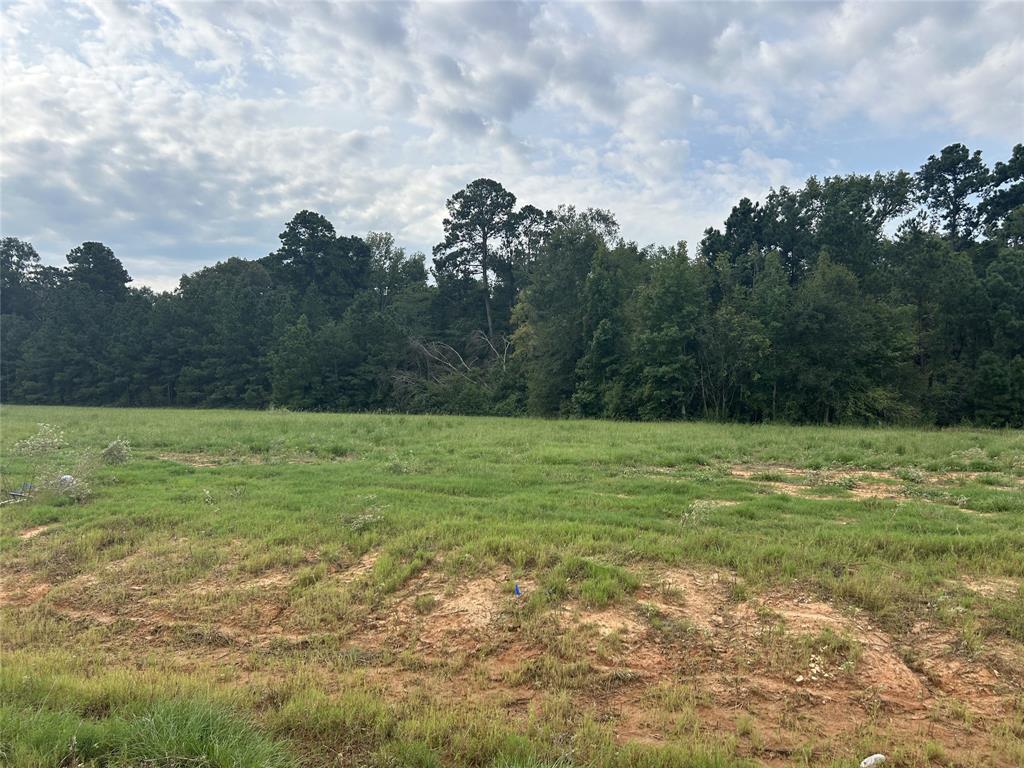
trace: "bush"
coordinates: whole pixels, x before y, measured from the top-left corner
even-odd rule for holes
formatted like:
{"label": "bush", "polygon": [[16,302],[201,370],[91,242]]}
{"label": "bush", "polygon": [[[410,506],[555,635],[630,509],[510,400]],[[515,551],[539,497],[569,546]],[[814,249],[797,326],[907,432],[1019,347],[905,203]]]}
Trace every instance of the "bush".
{"label": "bush", "polygon": [[14,443],[13,452],[18,455],[36,459],[49,457],[66,446],[64,435],[63,431],[56,427],[45,423],[37,423],[37,434]]}
{"label": "bush", "polygon": [[120,465],[128,463],[131,458],[131,445],[125,440],[118,438],[110,443],[101,451],[100,456],[103,463],[109,465]]}
{"label": "bush", "polygon": [[128,442],[119,438],[111,442],[101,451],[70,451],[63,432],[59,427],[39,422],[36,434],[14,443],[12,453],[25,459],[25,472],[30,480],[19,488],[35,497],[42,495],[56,496],[78,502],[85,501],[90,494],[89,479],[99,464],[118,465],[127,463],[131,458],[131,448]]}

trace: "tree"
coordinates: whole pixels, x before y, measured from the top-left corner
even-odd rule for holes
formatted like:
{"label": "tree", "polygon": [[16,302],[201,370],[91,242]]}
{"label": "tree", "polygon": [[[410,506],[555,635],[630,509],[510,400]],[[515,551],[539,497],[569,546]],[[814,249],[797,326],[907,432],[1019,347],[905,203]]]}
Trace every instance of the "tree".
{"label": "tree", "polygon": [[40,270],[40,257],[31,243],[12,237],[4,237],[0,242],[0,312],[2,316],[0,329],[0,397],[7,399],[19,378],[18,367],[26,349],[25,345],[35,329],[33,318],[37,311],[36,291],[37,285],[36,280]]}
{"label": "tree", "polygon": [[490,274],[496,269],[496,251],[503,240],[509,238],[516,224],[515,210],[516,198],[499,183],[490,179],[479,178],[448,199],[446,204],[448,215],[443,221],[445,240],[434,247],[434,256],[438,271],[479,275],[482,282],[488,336],[494,336],[494,319],[492,314]]}
{"label": "tree", "polygon": [[571,207],[562,207],[554,215],[554,222],[534,266],[530,284],[517,305],[514,315],[516,329],[513,335],[516,357],[524,372],[528,409],[539,416],[557,413],[568,405],[573,393],[577,366],[590,340],[585,338],[583,319],[583,290],[598,252],[617,236],[617,224],[609,212],[591,209],[581,212]]}
{"label": "tree", "polygon": [[[173,325],[174,343],[160,355],[163,361],[175,361],[184,374],[170,383],[179,403],[219,407],[238,405],[258,407],[268,404],[270,391],[268,366],[265,358],[274,336],[274,317],[282,310],[283,297],[275,291],[270,273],[263,263],[232,258],[181,278],[174,304],[175,314]],[[162,339],[154,339],[154,344],[164,344]]]}
{"label": "tree", "polygon": [[376,296],[367,291],[356,299],[340,321],[328,324],[319,330],[313,342],[320,355],[320,389],[317,399],[317,407],[338,410],[386,409],[395,371],[407,347],[407,338],[398,324],[395,313],[389,309],[381,310],[377,308]]}
{"label": "tree", "polygon": [[968,409],[970,373],[982,348],[988,343],[989,311],[981,282],[967,253],[956,250],[950,241],[911,222],[900,230],[887,255],[886,276],[890,286],[885,295],[885,306],[906,308],[911,343],[902,380],[908,398],[940,424],[955,423]]}
{"label": "tree", "polygon": [[[970,423],[1022,426],[1024,419],[1024,149],[1021,144],[988,175],[978,153],[953,144],[928,160],[914,178],[903,172],[809,178],[802,187],[771,190],[762,202],[740,199],[721,227],[708,229],[693,260],[682,245],[668,249],[623,242],[611,213],[563,206],[553,212],[522,206],[497,182],[480,178],[451,198],[430,282],[423,255],[406,253],[387,232],[345,237],[321,214],[302,210],[285,225],[279,249],[256,262],[233,258],[184,277],[171,294],[133,288],[123,266],[103,243],[87,242],[70,252],[66,269],[45,266],[31,244],[11,237],[0,240],[0,399],[39,403],[262,407],[271,402],[302,409],[383,409],[512,415],[521,413],[655,419],[691,418],[849,422],[924,421],[940,425]],[[929,209],[911,209],[915,194]]]}
{"label": "tree", "polygon": [[812,212],[816,254],[826,250],[834,261],[848,268],[864,283],[873,279],[883,251],[880,246],[885,234],[885,227],[896,217],[911,208],[912,177],[901,171],[887,174],[834,176],[825,178],[821,183],[812,178],[807,182],[804,205]]}
{"label": "tree", "polygon": [[[784,186],[778,190],[770,192],[765,201],[762,219],[763,239],[760,244],[762,248],[776,252],[790,284],[796,284],[813,264],[818,252],[818,237],[815,220],[817,204],[813,190],[792,190]],[[812,186],[809,179],[808,187]]]}
{"label": "tree", "polygon": [[311,316],[340,317],[356,295],[368,286],[371,257],[370,250],[361,238],[337,236],[333,225],[323,215],[305,209],[295,215],[280,235],[281,247],[268,257],[267,264],[278,277],[295,292],[305,312]]}
{"label": "tree", "polygon": [[785,359],[790,352],[784,348],[784,336],[791,308],[793,291],[778,251],[771,251],[764,258],[764,267],[744,301],[745,311],[758,321],[768,341],[767,348],[759,366],[759,375],[757,381],[753,382],[746,403],[753,418],[776,420],[778,413],[779,390]]}
{"label": "tree", "polygon": [[493,288],[494,305],[510,316],[522,290],[528,285],[533,266],[544,244],[553,221],[553,214],[539,209],[531,205],[524,205],[520,210],[516,211],[501,244],[498,258],[494,260],[495,282]]}
{"label": "tree", "polygon": [[942,223],[942,228],[955,247],[959,247],[971,238],[979,222],[979,213],[973,201],[989,184],[989,171],[982,160],[980,151],[971,152],[965,145],[957,143],[945,147],[938,156],[931,155],[915,176],[918,198],[928,206],[934,220]]}
{"label": "tree", "polygon": [[286,268],[293,282],[301,286],[308,286],[314,284],[323,264],[332,258],[337,235],[332,223],[320,214],[305,209],[298,213],[286,224],[285,229],[279,236],[281,243],[279,248],[272,256],[274,263]]}
{"label": "tree", "polygon": [[295,323],[289,326],[277,340],[269,354],[272,400],[276,405],[299,409],[314,409],[317,405],[317,392],[320,387],[320,370],[319,353],[314,341],[314,335],[306,315],[301,315]]}
{"label": "tree", "polygon": [[1019,143],[1014,146],[1010,160],[1005,163],[1000,161],[995,164],[991,176],[991,185],[985,198],[979,206],[979,210],[987,226],[996,228],[1013,212],[1024,208],[1024,144]]}
{"label": "tree", "polygon": [[726,419],[734,416],[737,405],[741,404],[771,344],[762,325],[730,302],[725,302],[703,320],[699,341],[699,384],[704,415],[717,419]]}
{"label": "tree", "polygon": [[[724,233],[712,227],[706,230],[699,249],[699,258],[713,267],[717,264],[730,267],[737,267],[742,280],[749,286],[752,282],[759,265],[748,258],[752,252],[757,254],[760,245],[764,240],[763,220],[764,214],[760,206],[744,197],[732,210],[726,220]],[[722,299],[720,295],[715,294],[712,298],[715,303]]]}
{"label": "tree", "polygon": [[411,289],[424,286],[427,279],[425,258],[421,253],[408,257],[403,248],[396,246],[394,236],[390,233],[371,232],[364,238],[370,253],[369,286],[377,297],[379,310],[383,310],[394,304],[396,298]]}
{"label": "tree", "polygon": [[589,416],[620,417],[630,415],[624,387],[628,369],[628,357],[626,311],[629,300],[647,272],[646,254],[633,245],[619,242],[613,249],[602,243],[594,254],[590,270],[580,290],[580,329],[585,352],[576,364],[575,389],[572,399],[572,412]]}
{"label": "tree", "polygon": [[40,257],[31,243],[12,237],[4,237],[0,242],[0,311],[4,314],[29,314],[32,297],[31,287],[41,268]]}
{"label": "tree", "polygon": [[673,248],[662,249],[655,255],[650,278],[636,293],[631,311],[633,344],[630,356],[637,369],[637,414],[644,419],[676,419],[689,417],[689,405],[693,401],[698,379],[697,350],[700,318],[705,310],[705,295],[695,267],[688,259],[684,241]]}
{"label": "tree", "polygon": [[73,284],[83,285],[95,293],[106,298],[118,300],[127,294],[127,284],[131,282],[131,278],[111,249],[99,242],[85,242],[67,254],[69,276]]}
{"label": "tree", "polygon": [[901,310],[873,300],[862,292],[857,278],[850,270],[833,262],[826,253],[821,255],[807,279],[795,290],[781,345],[788,352],[784,362],[784,389],[787,393],[787,417],[794,420],[823,422],[846,421],[891,420],[905,415],[893,383],[898,379],[897,363],[909,356],[910,336],[906,315]]}

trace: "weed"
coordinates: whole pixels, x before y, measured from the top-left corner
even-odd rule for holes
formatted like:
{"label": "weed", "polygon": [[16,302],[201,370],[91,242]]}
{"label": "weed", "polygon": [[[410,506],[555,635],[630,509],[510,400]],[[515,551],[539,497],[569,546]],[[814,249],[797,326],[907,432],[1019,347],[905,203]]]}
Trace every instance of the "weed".
{"label": "weed", "polygon": [[13,444],[12,452],[17,455],[35,459],[48,458],[68,445],[62,429],[46,423],[38,423],[36,433]]}
{"label": "weed", "polygon": [[131,459],[132,454],[131,447],[128,441],[119,438],[112,441],[101,451],[100,456],[102,463],[109,465],[122,465],[128,463]]}
{"label": "weed", "polygon": [[946,760],[946,754],[945,749],[942,744],[935,741],[929,741],[925,743],[924,752],[925,758],[930,762],[935,762],[944,763]]}
{"label": "weed", "polygon": [[737,718],[735,728],[737,736],[744,737],[748,737],[755,733],[755,720],[748,714],[744,713]]}
{"label": "weed", "polygon": [[896,477],[908,483],[917,484],[923,483],[927,478],[927,474],[923,471],[914,467],[901,467],[896,469],[894,473]]}
{"label": "weed", "polygon": [[427,594],[421,594],[416,597],[414,601],[414,608],[416,612],[422,615],[428,614],[432,612],[436,605],[436,599],[433,595]]}

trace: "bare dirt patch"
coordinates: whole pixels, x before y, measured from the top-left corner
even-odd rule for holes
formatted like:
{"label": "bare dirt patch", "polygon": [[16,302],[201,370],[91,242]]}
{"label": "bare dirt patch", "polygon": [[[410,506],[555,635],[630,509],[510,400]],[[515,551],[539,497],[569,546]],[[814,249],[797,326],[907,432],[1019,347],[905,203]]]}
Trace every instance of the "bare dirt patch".
{"label": "bare dirt patch", "polygon": [[927,679],[929,687],[939,703],[943,700],[958,701],[971,711],[995,718],[1005,712],[1006,692],[1024,687],[1024,649],[993,638],[988,641],[983,652],[973,657],[965,655],[960,649],[960,643],[954,632],[918,621],[911,629],[907,642],[906,653],[910,665]]}
{"label": "bare dirt patch", "polygon": [[509,599],[507,593],[503,593],[503,584],[497,580],[485,578],[471,580],[451,587],[451,594],[436,596],[436,604],[423,619],[419,639],[422,644],[433,646],[449,638],[472,637],[477,636],[494,622],[504,608],[508,607]]}
{"label": "bare dirt patch", "polygon": [[44,533],[55,526],[52,524],[46,524],[42,525],[36,526],[24,530],[19,533],[18,537],[23,540],[31,539]]}
{"label": "bare dirt patch", "polygon": [[891,484],[857,481],[855,485],[847,489],[852,496],[861,499],[881,499],[896,500],[905,498],[905,494],[900,487]]}
{"label": "bare dirt patch", "polygon": [[960,582],[969,590],[985,597],[1011,597],[1019,593],[1024,585],[1024,580],[1007,577],[963,577]]}
{"label": "bare dirt patch", "polygon": [[240,463],[237,457],[224,456],[220,455],[200,453],[163,453],[157,457],[162,460],[182,464],[197,468],[209,468],[234,463]]}
{"label": "bare dirt patch", "polygon": [[[921,681],[902,661],[896,642],[861,615],[844,613],[829,604],[805,595],[772,591],[739,603],[729,601],[730,584],[736,579],[732,574],[675,569],[664,574],[662,584],[679,591],[678,597],[670,593],[668,602],[655,600],[656,605],[670,616],[681,611],[683,617],[702,631],[717,656],[765,667],[755,659],[771,653],[779,653],[801,637],[814,637],[826,630],[851,640],[861,649],[852,679],[861,692],[873,691],[881,699],[904,709],[917,710],[922,708],[929,693]],[[834,696],[839,670],[827,668],[812,648],[810,665],[767,669],[774,685],[796,692],[802,690],[825,696]],[[779,632],[777,639],[771,635],[773,629]]]}
{"label": "bare dirt patch", "polygon": [[655,598],[650,601],[658,608],[674,615],[676,608],[681,608],[686,618],[699,628],[710,631],[724,623],[724,619],[721,614],[727,604],[726,592],[729,575],[716,571],[700,571],[679,568],[665,572],[657,582],[662,591],[679,592],[678,599],[666,601]]}
{"label": "bare dirt patch", "polygon": [[252,589],[264,590],[277,588],[282,589],[287,587],[294,581],[295,573],[291,570],[277,569],[255,577],[234,581],[223,575],[216,575],[193,584],[184,591],[188,594],[200,595],[213,594],[229,591],[240,591]]}
{"label": "bare dirt patch", "polygon": [[[753,481],[785,494],[818,499],[835,498],[814,493],[817,488],[831,488],[846,492],[858,499],[887,499],[892,500],[904,498],[908,495],[905,482],[896,472],[845,468],[821,470],[811,470],[782,465],[764,464],[750,464],[730,466],[730,474],[735,477]],[[936,475],[932,482],[940,482]]]}
{"label": "bare dirt patch", "polygon": [[376,618],[377,625],[387,637],[403,638],[428,655],[442,654],[454,650],[471,650],[479,648],[500,634],[502,621],[511,618],[521,603],[508,589],[510,574],[506,569],[495,576],[449,582],[442,574],[428,570],[411,581],[398,595],[394,603],[384,608]]}
{"label": "bare dirt patch", "polygon": [[[871,692],[882,701],[905,710],[917,710],[925,708],[929,693],[924,683],[903,661],[893,638],[875,627],[863,617],[843,614],[827,603],[803,597],[782,596],[770,594],[751,602],[757,607],[766,608],[783,619],[787,631],[798,635],[818,637],[826,628],[841,637],[853,640],[860,647],[860,657],[854,666],[855,679],[862,689]],[[814,661],[818,656],[812,653],[812,661],[809,669],[799,672],[796,681],[812,686],[816,683],[827,683],[828,689],[833,687],[836,673],[828,670],[821,661]]]}
{"label": "bare dirt patch", "polygon": [[350,583],[368,574],[373,568],[379,558],[380,553],[377,551],[370,551],[365,554],[352,566],[336,574],[335,578],[342,583]]}
{"label": "bare dirt patch", "polygon": [[[942,742],[951,754],[988,754],[988,732],[1010,715],[1024,680],[1008,670],[1024,669],[1021,649],[1011,644],[986,643],[986,652],[975,658],[964,655],[953,633],[923,622],[906,636],[896,637],[882,630],[862,612],[844,609],[794,590],[772,590],[739,603],[729,601],[735,576],[726,572],[674,569],[662,574],[638,594],[641,605],[657,608],[659,622],[678,620],[697,629],[680,635],[665,634],[654,621],[649,628],[627,625],[630,615],[626,605],[607,612],[606,630],[628,626],[619,664],[649,685],[683,686],[700,694],[692,705],[698,719],[712,730],[734,731],[738,714],[750,714],[760,731],[759,745],[751,754],[770,763],[777,759],[784,763],[811,737],[824,740],[852,738],[870,719],[899,737],[911,736]],[[629,686],[597,698],[617,719],[617,735],[662,742],[666,725],[665,710],[636,687]],[[848,643],[850,659],[836,658],[828,644]],[[1007,765],[996,757],[988,764]]]}
{"label": "bare dirt patch", "polygon": [[[961,471],[953,472],[927,472],[915,469],[899,470],[870,470],[855,468],[834,468],[813,470],[774,464],[738,464],[730,467],[729,472],[732,476],[760,483],[781,493],[819,499],[834,498],[812,494],[816,487],[831,487],[846,491],[855,498],[893,500],[923,495],[925,501],[942,501],[961,506],[955,498],[941,492],[942,487],[961,485],[994,473]],[[1017,481],[1007,478],[1008,485],[993,485],[988,487],[1005,490],[1013,490],[1021,484]],[[928,494],[939,498],[927,498]]]}
{"label": "bare dirt patch", "polygon": [[326,459],[312,453],[255,454],[253,453],[221,454],[209,452],[171,452],[158,454],[159,459],[198,468],[210,468],[228,465],[301,464],[314,464],[352,460],[355,455],[343,455]]}
{"label": "bare dirt patch", "polygon": [[[269,670],[281,658],[281,674],[319,636],[343,643],[374,660],[401,654],[402,661],[368,661],[367,677],[387,683],[399,697],[404,683],[425,687],[443,699],[503,702],[511,716],[527,716],[534,700],[569,684],[574,702],[612,724],[617,740],[671,741],[674,706],[687,710],[706,733],[735,732],[738,716],[750,716],[760,734],[758,741],[742,742],[740,751],[767,764],[788,764],[803,743],[852,743],[867,725],[893,734],[893,745],[905,738],[940,741],[951,757],[984,754],[992,728],[1007,716],[1022,688],[1005,670],[1024,669],[1019,647],[1009,645],[974,658],[964,655],[953,632],[922,622],[900,638],[881,630],[865,613],[843,608],[794,588],[770,590],[744,600],[739,578],[731,571],[680,567],[650,574],[634,598],[597,610],[572,601],[540,616],[541,632],[521,615],[522,602],[536,587],[532,580],[520,578],[524,599],[510,594],[511,570],[504,567],[485,577],[452,578],[435,562],[391,595],[367,607],[367,616],[351,636],[326,625],[318,635],[292,632],[286,620],[297,572],[280,568],[226,585],[232,590],[255,588],[260,594],[244,604],[245,616],[220,612],[208,621],[160,599],[131,599],[112,610],[49,598],[44,605],[76,624],[103,627],[123,650],[125,640],[149,652],[186,655],[191,662],[243,667],[254,653],[274,649],[264,657]],[[822,648],[818,636],[827,630],[859,647],[856,663],[846,670]],[[369,551],[352,565],[325,576],[349,584],[372,570],[379,553]],[[45,598],[48,584],[14,594],[9,584],[0,595],[4,604],[19,610]],[[655,688],[691,690],[692,703],[672,706],[651,693]],[[971,727],[949,719],[952,711],[967,712]],[[568,684],[543,675],[573,675]],[[531,663],[537,676],[516,674]],[[996,758],[984,764],[1004,765]]]}
{"label": "bare dirt patch", "polygon": [[599,610],[587,609],[578,605],[573,604],[562,607],[560,618],[561,624],[569,626],[578,626],[595,630],[599,636],[604,637],[614,634],[631,639],[639,639],[645,634],[646,629],[632,611],[619,607],[615,607]]}
{"label": "bare dirt patch", "polygon": [[[46,611],[79,625],[109,627],[119,622],[130,629],[126,639],[149,641],[158,639],[172,647],[182,644],[193,647],[253,649],[275,644],[303,645],[316,634],[291,631],[287,621],[292,602],[290,591],[298,572],[296,568],[278,568],[253,576],[245,576],[234,569],[238,558],[231,559],[204,578],[184,584],[155,585],[149,580],[151,573],[133,571],[134,564],[148,557],[148,553],[136,552],[103,566],[99,574],[83,574],[55,585],[45,584],[28,589],[13,587],[9,574],[0,590],[0,604],[28,608],[40,602],[54,588],[59,587],[46,603]],[[352,568],[339,572],[340,579],[353,580],[370,569],[377,558],[377,552],[368,552]]]}
{"label": "bare dirt patch", "polygon": [[40,583],[28,585],[24,584],[13,584],[8,580],[4,580],[4,584],[0,584],[0,606],[12,606],[25,607],[35,604],[44,598],[53,586],[48,583]]}

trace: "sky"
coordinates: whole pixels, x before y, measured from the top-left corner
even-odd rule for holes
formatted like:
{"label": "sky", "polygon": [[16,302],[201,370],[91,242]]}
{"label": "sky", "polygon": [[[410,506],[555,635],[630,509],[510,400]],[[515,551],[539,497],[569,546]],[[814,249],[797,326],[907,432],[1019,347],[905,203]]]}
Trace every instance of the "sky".
{"label": "sky", "polygon": [[0,231],[32,242],[48,263],[62,263],[68,249],[92,239],[111,246],[139,285],[172,290],[181,275],[234,256],[258,258],[275,249],[286,221],[303,208],[329,217],[340,235],[389,230],[407,250],[428,252],[440,238],[445,199],[479,176],[498,180],[524,203],[548,209],[563,203],[611,209],[626,239],[664,245],[686,239],[694,249],[706,227],[719,225],[740,197],[762,198],[772,187],[800,185],[807,177],[916,167],[949,143],[963,142],[993,164],[1024,139],[1024,2],[1008,3],[638,3],[430,3],[208,2],[173,0],[138,2],[3,0],[0,12]]}

